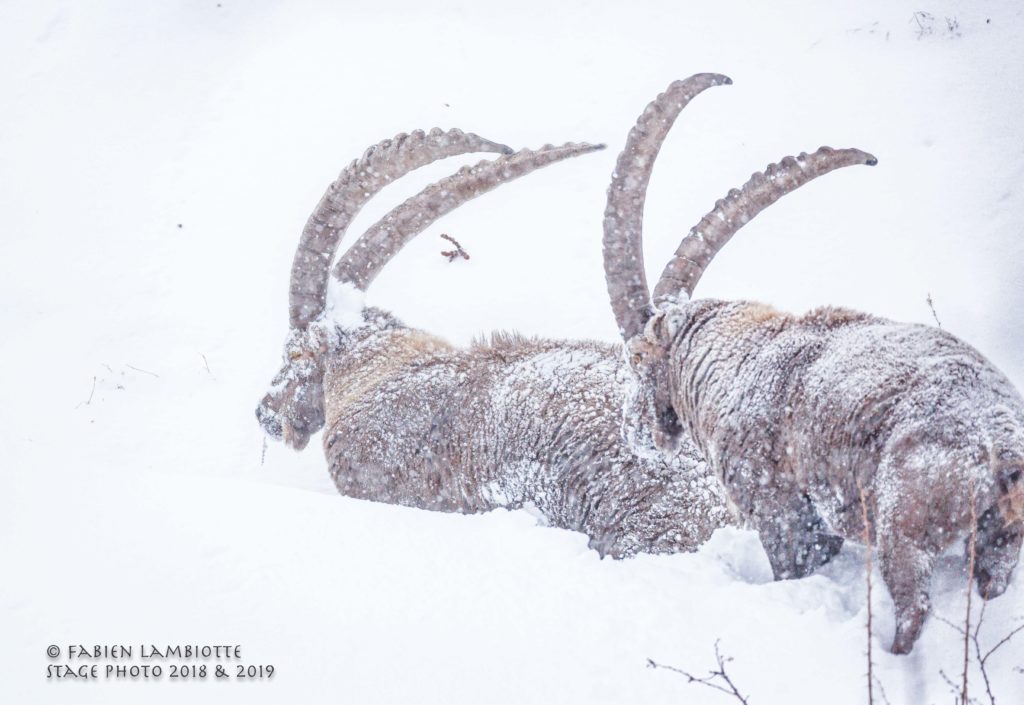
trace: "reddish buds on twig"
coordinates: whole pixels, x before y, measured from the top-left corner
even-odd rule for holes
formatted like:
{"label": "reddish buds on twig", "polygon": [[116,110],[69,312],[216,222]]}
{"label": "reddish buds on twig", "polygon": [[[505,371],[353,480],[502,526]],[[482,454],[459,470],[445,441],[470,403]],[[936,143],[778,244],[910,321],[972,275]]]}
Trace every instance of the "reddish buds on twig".
{"label": "reddish buds on twig", "polygon": [[446,234],[441,234],[440,237],[452,243],[456,249],[447,251],[442,251],[440,255],[447,257],[449,262],[451,262],[460,257],[466,260],[470,260],[470,257],[457,240]]}

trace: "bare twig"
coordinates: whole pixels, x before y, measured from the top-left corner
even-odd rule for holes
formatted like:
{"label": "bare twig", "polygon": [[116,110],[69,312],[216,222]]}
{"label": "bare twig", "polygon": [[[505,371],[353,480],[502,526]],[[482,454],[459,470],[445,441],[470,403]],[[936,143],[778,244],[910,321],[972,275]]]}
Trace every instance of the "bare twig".
{"label": "bare twig", "polygon": [[890,705],[890,701],[888,700],[886,692],[882,683],[880,679],[876,675],[875,680],[878,687],[879,693],[881,696],[882,702],[886,705]]}
{"label": "bare twig", "polygon": [[212,374],[212,373],[209,366],[208,361],[205,355],[201,353],[201,356],[203,360],[205,369],[208,373]]}
{"label": "bare twig", "polygon": [[972,482],[971,511],[971,528],[968,551],[968,576],[966,594],[966,606],[964,624],[963,664],[961,702],[965,705],[969,702],[968,695],[968,681],[971,614],[971,602],[974,578],[974,570],[976,558],[977,514],[976,506],[977,496],[977,489]]}
{"label": "bare twig", "polygon": [[959,625],[946,618],[938,614],[934,614],[935,619],[953,629],[957,632],[962,635],[963,633],[963,628]]}
{"label": "bare twig", "polygon": [[[714,647],[718,670],[710,670],[708,676],[701,678],[677,667],[659,664],[649,658],[647,664],[649,668],[662,668],[682,675],[688,679],[688,683],[698,683],[732,696],[744,705],[749,705],[747,698],[741,694],[727,673],[725,664],[732,661],[732,657],[723,657],[719,648],[720,640],[716,640]],[[721,685],[718,681],[725,684]]]}
{"label": "bare twig", "polygon": [[457,240],[446,234],[441,234],[440,237],[450,242],[455,246],[456,250],[444,251],[441,252],[442,256],[447,256],[449,263],[460,257],[466,260],[470,260],[470,257]]}
{"label": "bare twig", "polygon": [[[985,663],[987,656],[983,657],[981,653],[979,637],[981,627],[984,619],[987,602],[983,600],[975,629],[972,635],[972,640],[975,648],[976,656],[985,686],[986,692],[991,705],[995,705],[995,698],[992,690]],[[999,648],[999,646],[1013,636],[1013,631],[1008,638],[997,644],[995,648]]]}
{"label": "bare twig", "polygon": [[154,377],[159,379],[159,375],[155,373],[139,368],[129,364],[124,365],[129,368],[137,371]]}
{"label": "bare twig", "polygon": [[262,442],[261,459],[260,465],[263,466],[265,462],[265,458],[267,449],[267,438],[266,434],[264,434]]}
{"label": "bare twig", "polygon": [[971,625],[971,600],[973,589],[973,569],[976,558],[976,491],[972,491],[972,528],[968,545],[968,575],[966,616],[962,625],[954,623],[940,615],[935,615],[937,619],[959,633],[964,639],[964,668],[960,684],[956,686],[944,671],[939,672],[955,695],[957,705],[965,705],[978,702],[977,698],[970,697],[968,691],[968,661],[970,657],[970,649],[973,645],[973,656],[983,679],[986,695],[990,705],[996,705],[996,698],[994,693],[988,668],[990,658],[1018,634],[1024,631],[1024,624],[1019,625],[1008,632],[987,651],[983,651],[980,636],[987,609],[987,602],[983,601],[972,630]]}
{"label": "bare twig", "polygon": [[926,301],[936,322],[938,328],[942,329],[942,325],[937,314],[930,291],[926,297]]}
{"label": "bare twig", "polygon": [[911,20],[917,25],[917,37],[919,40],[925,36],[932,34],[933,30],[934,16],[928,12],[918,11],[913,13]]}
{"label": "bare twig", "polygon": [[1024,630],[1024,623],[1011,631],[994,646],[989,651],[984,654],[983,661],[988,659],[993,653],[1011,640],[1019,633]]}
{"label": "bare twig", "polygon": [[975,655],[983,680],[990,705],[996,705],[996,699],[992,690],[987,666],[989,658],[1002,647],[1008,643],[1019,633],[1024,630],[1024,624],[1019,625],[1008,633],[986,652],[982,653],[979,635],[985,612],[987,602],[983,602],[972,638],[975,651]]}
{"label": "bare twig", "polygon": [[953,681],[945,672],[944,670],[940,669],[939,673],[944,682],[945,682],[954,698],[954,705],[965,705],[961,700],[960,686]]}
{"label": "bare twig", "polygon": [[872,598],[872,572],[873,566],[872,561],[873,553],[872,528],[868,510],[868,502],[860,478],[856,479],[860,499],[863,527],[862,538],[866,548],[865,558],[867,618],[866,624],[867,642],[867,665],[868,699],[869,705],[874,705],[874,685],[875,679],[873,671],[873,655],[872,650],[873,646],[872,631],[873,621]]}
{"label": "bare twig", "polygon": [[96,376],[93,376],[92,381],[92,387],[88,399],[83,402],[81,402],[75,407],[76,409],[84,405],[86,406],[90,405],[94,395],[97,380]]}

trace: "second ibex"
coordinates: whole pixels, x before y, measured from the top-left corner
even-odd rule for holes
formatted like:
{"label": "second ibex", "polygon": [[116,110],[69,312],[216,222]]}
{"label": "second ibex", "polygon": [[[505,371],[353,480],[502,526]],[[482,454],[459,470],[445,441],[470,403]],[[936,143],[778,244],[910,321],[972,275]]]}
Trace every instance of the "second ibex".
{"label": "second ibex", "polygon": [[[758,530],[777,579],[806,575],[837,552],[843,540],[868,538],[878,549],[882,575],[896,606],[894,653],[910,652],[929,610],[929,582],[936,558],[955,542],[966,538],[978,590],[986,600],[1004,592],[1021,551],[1024,517],[1024,403],[1012,384],[977,351],[948,333],[929,326],[899,323],[846,309],[824,308],[796,317],[757,303],[689,299],[708,263],[735,232],[770,203],[819,174],[839,166],[876,163],[873,157],[859,150],[822,150],[781,161],[720,201],[683,240],[650,297],[642,265],[641,230],[644,184],[613,182],[605,234],[606,273],[611,300],[638,383],[624,420],[635,442],[673,449],[680,440],[695,441],[720,479],[739,518]],[[686,82],[675,85],[648,108],[674,120]],[[650,140],[619,160],[653,162],[661,140]]]}

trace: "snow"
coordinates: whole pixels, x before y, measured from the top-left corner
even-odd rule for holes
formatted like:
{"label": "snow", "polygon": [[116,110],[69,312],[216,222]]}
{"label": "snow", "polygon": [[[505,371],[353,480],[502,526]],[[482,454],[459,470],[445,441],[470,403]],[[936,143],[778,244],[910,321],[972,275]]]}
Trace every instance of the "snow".
{"label": "snow", "polygon": [[[461,4],[400,2],[373,8],[326,2],[77,3],[49,0],[1,6],[0,206],[7,234],[0,242],[0,356],[7,372],[0,415],[0,617],[3,702],[364,702],[728,702],[726,697],[645,665],[647,657],[696,672],[712,667],[715,639],[732,658],[730,674],[754,703],[864,703],[864,553],[853,544],[812,578],[775,584],[754,534],[723,529],[697,554],[601,561],[580,535],[542,526],[526,511],[460,517],[338,498],[315,442],[301,454],[263,439],[252,411],[281,360],[290,261],[305,219],[338,171],[371,144],[403,130],[457,126],[518,147],[575,140],[606,141],[610,149],[546,168],[463,206],[407,246],[373,284],[366,301],[458,344],[498,327],[546,337],[616,339],[599,258],[605,191],[621,143],[640,110],[673,79],[713,69],[737,82],[699,96],[683,113],[656,166],[646,204],[646,267],[655,277],[688,228],[722,196],[768,162],[824,144],[859,147],[879,156],[879,167],[831,174],[780,201],[737,236],[709,268],[695,295],[757,299],[797,313],[828,302],[906,321],[933,323],[929,293],[945,328],[977,347],[1019,386],[1024,385],[1021,260],[1024,162],[1018,116],[1024,113],[1024,14],[1018,3],[964,1],[825,3],[694,2]],[[275,665],[269,682],[46,682],[47,645],[240,643],[246,663]],[[884,653],[894,627],[890,601],[875,570],[876,671],[892,704],[950,701],[939,671],[958,677],[961,647],[953,630],[932,617],[909,658]],[[421,187],[477,157],[431,165],[382,191],[359,215],[346,242]],[[1024,582],[1019,573],[1005,594],[989,604],[981,639],[991,645],[1024,616]],[[963,614],[963,564],[943,558],[933,584],[933,614],[958,621]],[[993,690],[1006,703],[1024,690],[1024,636],[992,657]],[[456,236],[473,258],[448,264],[440,232]],[[920,37],[913,12],[931,13],[932,31]]]}
{"label": "snow", "polygon": [[362,311],[365,306],[365,294],[352,284],[348,282],[340,282],[332,277],[329,281],[324,313],[321,315],[326,322],[342,329],[351,329],[360,327],[364,322]]}

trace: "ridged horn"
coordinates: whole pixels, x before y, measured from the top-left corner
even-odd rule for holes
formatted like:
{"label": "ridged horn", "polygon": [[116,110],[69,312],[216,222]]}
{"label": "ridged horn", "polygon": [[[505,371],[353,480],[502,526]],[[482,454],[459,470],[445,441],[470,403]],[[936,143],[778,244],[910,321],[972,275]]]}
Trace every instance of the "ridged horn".
{"label": "ridged horn", "polygon": [[365,291],[387,262],[408,242],[438,219],[464,203],[491,190],[500,185],[562,160],[603,149],[604,145],[569,143],[558,147],[547,145],[535,151],[526,149],[472,166],[464,167],[454,174],[432,184],[391,211],[366,231],[340,259],[333,272],[337,280],[351,284]]}
{"label": "ridged horn", "polygon": [[655,160],[663,142],[676,119],[692,98],[710,87],[733,83],[727,76],[704,72],[673,83],[647,106],[628,135],[625,148],[618,158],[609,188],[604,219],[603,253],[607,288],[620,333],[627,339],[640,332],[650,313],[650,296],[643,263],[642,224],[646,192]]}
{"label": "ridged horn", "polygon": [[442,158],[473,152],[490,152],[509,154],[514,151],[509,147],[457,129],[445,131],[435,127],[428,133],[418,130],[408,134],[403,133],[368,148],[361,158],[354,160],[329,187],[305,225],[293,262],[289,291],[289,315],[292,328],[303,329],[324,310],[330,265],[340,241],[349,225],[364,204],[383,187],[409,172]]}
{"label": "ridged horn", "polygon": [[712,259],[737,231],[762,211],[785,195],[818,177],[840,168],[860,164],[873,166],[878,163],[875,157],[858,149],[834,149],[822,147],[812,154],[801,153],[798,157],[787,156],[778,163],[769,165],[764,172],[755,173],[741,189],[733,189],[684,237],[675,253],[666,266],[654,290],[653,301],[655,307],[665,303],[675,303],[691,297],[699,280]]}

